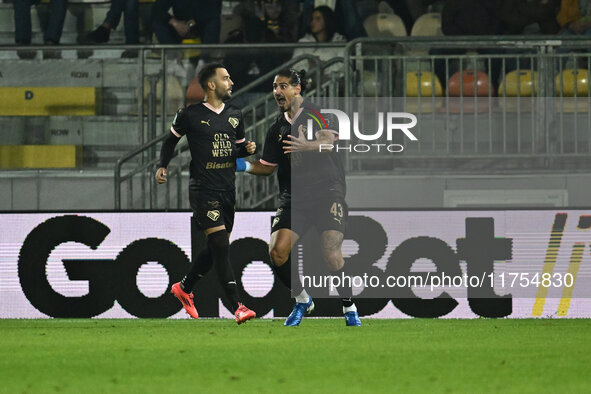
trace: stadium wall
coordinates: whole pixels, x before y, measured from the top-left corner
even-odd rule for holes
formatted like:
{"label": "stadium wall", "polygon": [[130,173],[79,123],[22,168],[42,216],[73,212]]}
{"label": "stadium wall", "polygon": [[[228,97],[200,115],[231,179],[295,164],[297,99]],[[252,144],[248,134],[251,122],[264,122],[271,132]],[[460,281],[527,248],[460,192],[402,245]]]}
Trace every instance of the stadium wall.
{"label": "stadium wall", "polygon": [[[572,207],[586,206],[591,199],[591,189],[585,186],[591,184],[591,174],[531,174],[529,175],[488,175],[484,176],[462,175],[391,175],[385,176],[355,175],[347,177],[348,191],[347,199],[350,207],[355,209],[396,207],[409,209],[426,208],[462,207],[461,203],[453,205],[445,195],[451,192],[481,191],[483,195],[479,195],[480,207],[517,207],[521,206]],[[110,210],[114,207],[113,174],[102,171],[81,171],[74,174],[48,170],[46,171],[5,171],[0,174],[0,211],[39,211]],[[537,191],[552,191],[562,195],[561,199],[552,198],[545,202],[533,202]],[[523,194],[520,199],[507,200],[505,191],[533,191]],[[186,183],[184,182],[183,202],[188,210]],[[491,199],[499,192],[504,194],[495,200]],[[175,188],[171,188],[172,199],[176,196]],[[127,188],[123,188],[123,198],[126,199]],[[141,190],[137,184],[134,190]],[[483,198],[487,194],[492,198]]]}
{"label": "stadium wall", "polygon": [[[394,272],[406,262],[412,264],[408,271],[435,273],[444,265],[439,256],[431,254],[435,243],[448,251],[445,263],[466,274],[484,271],[483,265],[494,268],[495,275],[505,274],[508,281],[513,273],[529,280],[543,274],[563,280],[570,273],[573,284],[561,287],[552,282],[545,291],[538,284],[499,289],[496,283],[486,298],[472,297],[469,288],[436,288],[434,294],[423,296],[415,292],[405,297],[363,298],[363,293],[357,295],[357,305],[362,316],[377,318],[439,317],[450,318],[506,317],[513,318],[547,317],[566,318],[591,318],[590,285],[591,276],[588,229],[591,225],[591,209],[575,210],[538,209],[534,210],[436,210],[410,211],[352,211],[349,222],[351,230],[342,246],[345,258],[363,265],[360,270],[377,276]],[[94,317],[99,318],[185,318],[182,306],[167,291],[172,283],[180,280],[189,266],[191,252],[199,247],[198,243],[191,245],[190,212],[148,213],[122,213],[14,213],[0,214],[0,318]],[[288,315],[292,305],[287,288],[275,281],[268,263],[267,243],[273,212],[238,212],[231,240],[230,257],[247,305],[264,318]],[[196,288],[196,305],[202,317],[233,317],[217,295],[222,294],[211,271]],[[316,299],[316,316],[339,316],[341,311],[339,299]],[[402,257],[402,249],[407,251],[412,244],[416,253]],[[371,237],[372,246],[361,234],[385,235]],[[459,247],[461,242],[473,248]],[[468,250],[477,251],[478,259]]]}

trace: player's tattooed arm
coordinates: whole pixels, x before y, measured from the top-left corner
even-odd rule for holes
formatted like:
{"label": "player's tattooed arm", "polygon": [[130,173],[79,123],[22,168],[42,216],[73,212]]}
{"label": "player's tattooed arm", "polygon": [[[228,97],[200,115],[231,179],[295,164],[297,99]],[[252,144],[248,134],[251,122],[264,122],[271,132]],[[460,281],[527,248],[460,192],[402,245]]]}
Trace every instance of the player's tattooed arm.
{"label": "player's tattooed arm", "polygon": [[329,230],[323,232],[321,236],[321,244],[323,251],[328,252],[336,252],[341,250],[342,242],[343,244],[344,234],[338,231],[334,230]]}
{"label": "player's tattooed arm", "polygon": [[316,139],[311,141],[307,140],[303,132],[303,127],[301,124],[298,128],[298,136],[288,135],[289,139],[283,141],[284,145],[283,148],[285,154],[296,152],[310,151],[321,152],[328,152],[332,151],[334,141],[336,140],[336,135],[329,130],[323,129],[315,133]]}
{"label": "player's tattooed arm", "polygon": [[249,174],[264,176],[269,176],[273,174],[278,166],[274,166],[261,163],[260,160],[258,160],[254,162],[248,162],[246,172],[251,173]]}

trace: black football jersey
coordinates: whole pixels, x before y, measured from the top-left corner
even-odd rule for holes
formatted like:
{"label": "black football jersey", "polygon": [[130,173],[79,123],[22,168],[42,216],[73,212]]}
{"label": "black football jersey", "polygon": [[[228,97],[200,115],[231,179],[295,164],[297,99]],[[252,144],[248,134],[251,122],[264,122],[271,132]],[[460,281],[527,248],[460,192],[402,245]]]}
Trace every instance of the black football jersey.
{"label": "black football jersey", "polygon": [[[288,154],[284,154],[284,140],[289,140],[288,135],[297,134],[299,126],[303,125],[303,132],[307,133],[307,128],[312,124],[313,130],[312,135],[315,139],[315,132],[320,128],[316,122],[320,109],[312,103],[303,101],[299,114],[292,121],[288,120],[285,113],[281,113],[269,130],[266,139],[261,160],[263,164],[278,166],[277,173],[281,196],[284,200],[293,198],[302,199],[316,199],[319,193],[330,190],[336,192],[344,197],[346,188],[344,167],[341,154],[334,152],[299,152]],[[322,128],[337,129],[336,125],[322,124]],[[329,122],[330,117],[323,115],[323,121]],[[292,190],[292,186],[296,186],[298,190]]]}
{"label": "black football jersey", "polygon": [[245,142],[245,133],[242,115],[239,109],[227,103],[217,110],[207,103],[202,102],[179,110],[173,122],[171,131],[178,137],[186,135],[191,154],[190,175],[197,187],[201,189],[220,191],[231,191],[235,189],[235,174],[236,144]]}

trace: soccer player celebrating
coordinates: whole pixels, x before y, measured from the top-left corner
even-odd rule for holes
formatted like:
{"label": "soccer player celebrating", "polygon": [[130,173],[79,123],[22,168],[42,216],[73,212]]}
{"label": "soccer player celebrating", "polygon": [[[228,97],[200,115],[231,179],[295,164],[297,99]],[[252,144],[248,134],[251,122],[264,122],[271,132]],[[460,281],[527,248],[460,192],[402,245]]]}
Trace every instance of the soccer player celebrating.
{"label": "soccer player celebrating", "polygon": [[[291,278],[290,256],[292,247],[310,226],[315,226],[321,234],[321,247],[323,257],[330,271],[337,275],[341,275],[344,264],[341,248],[344,236],[348,211],[345,196],[346,190],[344,168],[340,156],[335,152],[318,153],[319,145],[330,145],[337,139],[334,133],[326,129],[318,130],[313,141],[308,141],[301,135],[307,120],[306,113],[317,114],[317,106],[303,99],[302,94],[306,88],[305,71],[281,70],[274,78],[273,89],[275,99],[281,113],[268,131],[261,159],[255,162],[246,162],[243,170],[254,175],[271,175],[277,169],[280,192],[280,205],[272,224],[270,246],[270,256],[275,274],[295,295],[296,302],[292,312],[285,322],[286,327],[299,325],[305,313],[311,313],[314,307],[313,301],[301,284],[299,278]],[[352,293],[352,289],[340,288],[338,294],[342,297],[343,309],[347,326],[361,326],[356,307],[350,297]],[[303,190],[291,190],[292,184],[296,185]],[[306,150],[310,151],[314,150],[317,154],[306,154]],[[292,217],[298,219],[298,223],[292,223]]]}
{"label": "soccer player celebrating", "polygon": [[193,215],[192,219],[198,228],[204,231],[207,237],[207,248],[199,254],[185,277],[180,282],[173,285],[171,291],[180,301],[188,314],[197,320],[198,314],[194,305],[192,289],[214,264],[220,282],[227,298],[234,309],[235,319],[238,325],[257,316],[255,312],[249,309],[240,302],[233,272],[228,258],[229,238],[233,226],[235,210],[235,159],[253,154],[257,148],[254,142],[246,142],[242,115],[240,110],[224,102],[231,97],[233,83],[225,67],[217,62],[203,67],[198,76],[199,82],[206,94],[204,102],[188,106],[178,112],[173,121],[170,134],[163,144],[160,156],[160,165],[155,176],[158,183],[165,183],[167,174],[166,168],[173,156],[175,147],[182,136],[186,134],[191,154],[189,193],[189,200]]}

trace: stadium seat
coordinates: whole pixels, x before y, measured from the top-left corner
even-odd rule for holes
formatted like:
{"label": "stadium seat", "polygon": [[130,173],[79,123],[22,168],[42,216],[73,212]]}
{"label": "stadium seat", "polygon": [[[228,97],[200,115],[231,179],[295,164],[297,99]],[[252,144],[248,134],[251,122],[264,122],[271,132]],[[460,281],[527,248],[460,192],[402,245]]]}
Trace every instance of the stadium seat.
{"label": "stadium seat", "polygon": [[201,86],[198,81],[196,76],[190,83],[186,90],[186,94],[185,103],[187,106],[198,103],[204,99],[204,92]]}
{"label": "stadium seat", "polygon": [[473,96],[481,97],[485,97],[489,95],[489,90],[492,97],[494,93],[492,85],[487,74],[481,71],[470,70],[466,70],[461,73],[457,72],[451,76],[448,83],[449,93],[449,97],[475,97]]}
{"label": "stadium seat", "polygon": [[494,97],[494,91],[487,74],[481,71],[467,70],[461,74],[458,72],[454,73],[448,82],[448,91],[450,97],[455,97],[474,98],[466,100],[451,100],[448,108],[451,113],[480,113],[489,111],[491,103],[488,99],[489,94]]}
{"label": "stadium seat", "polygon": [[407,36],[407,32],[402,20],[398,15],[392,14],[379,13],[377,14],[371,15],[364,20],[364,27],[367,33],[368,37],[398,37]]}
{"label": "stadium seat", "polygon": [[442,86],[437,76],[431,72],[425,71],[419,72],[414,71],[406,73],[406,97],[417,97],[422,96],[433,97],[431,96],[440,97],[443,95]]}
{"label": "stadium seat", "polygon": [[[196,49],[184,49],[183,53],[185,58],[194,58],[198,57],[201,53],[201,51]],[[187,45],[196,45],[201,44],[201,39],[198,37],[194,38],[190,38],[184,39],[182,40],[182,44]],[[170,52],[169,56],[172,54]]]}
{"label": "stadium seat", "polygon": [[568,69],[557,75],[555,81],[556,91],[556,95],[564,97],[585,96],[589,96],[589,79],[588,70],[584,69]]}
{"label": "stadium seat", "polygon": [[441,14],[437,13],[426,13],[419,17],[415,22],[412,28],[411,32],[411,36],[443,36],[442,29]]}
{"label": "stadium seat", "polygon": [[578,113],[590,111],[589,102],[589,81],[588,70],[584,69],[567,69],[557,75],[555,80],[556,94],[560,99],[555,102],[556,111],[566,113]]}
{"label": "stadium seat", "polygon": [[97,97],[101,89],[93,87],[61,87],[0,87],[0,100],[3,104],[0,107],[0,116],[55,116],[59,115],[64,116],[91,116],[97,114],[97,105],[100,101]]}
{"label": "stadium seat", "polygon": [[[419,17],[414,24],[411,31],[411,36],[442,36],[443,34],[441,30],[441,14],[437,13],[426,13]],[[429,58],[429,49],[427,48],[416,47],[416,48],[411,47],[406,50],[406,54],[412,59],[406,61],[407,67],[406,71],[416,71],[431,70],[431,62]],[[417,67],[420,63],[420,69]],[[422,58],[420,59],[413,59],[414,58]]]}
{"label": "stadium seat", "polygon": [[498,96],[514,97],[530,97],[536,95],[538,86],[538,73],[527,70],[520,71],[512,71],[506,74],[499,87]]}
{"label": "stadium seat", "polygon": [[0,145],[0,169],[47,168],[76,168],[82,158],[81,146],[69,145]]}

